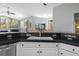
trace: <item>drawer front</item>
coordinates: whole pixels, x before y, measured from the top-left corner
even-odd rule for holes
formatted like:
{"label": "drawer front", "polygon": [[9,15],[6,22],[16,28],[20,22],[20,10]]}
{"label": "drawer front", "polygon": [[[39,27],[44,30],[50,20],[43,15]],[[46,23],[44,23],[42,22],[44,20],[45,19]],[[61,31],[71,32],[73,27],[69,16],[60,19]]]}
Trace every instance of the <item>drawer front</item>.
{"label": "drawer front", "polygon": [[47,48],[45,47],[49,48],[56,47],[58,46],[58,43],[39,43],[41,49],[42,48]]}
{"label": "drawer front", "polygon": [[39,56],[39,48],[23,48],[22,51],[22,56]]}
{"label": "drawer front", "polygon": [[26,48],[34,48],[32,47],[37,48],[39,47],[37,42],[22,42],[21,45],[21,47]]}
{"label": "drawer front", "polygon": [[60,54],[59,52],[59,56],[79,56],[79,55],[71,52],[67,51],[61,49]]}
{"label": "drawer front", "polygon": [[50,48],[59,46],[58,45],[58,43],[45,43],[33,42],[23,42],[22,41],[21,46],[27,48],[25,47],[30,48],[35,47],[36,48],[40,48],[38,47],[43,48],[48,48],[49,47]]}
{"label": "drawer front", "polygon": [[79,47],[66,44],[62,44],[64,43],[60,44],[60,48],[63,49],[67,50],[71,52],[79,54]]}
{"label": "drawer front", "polygon": [[41,48],[40,51],[40,56],[57,56],[58,54],[58,49],[56,48]]}

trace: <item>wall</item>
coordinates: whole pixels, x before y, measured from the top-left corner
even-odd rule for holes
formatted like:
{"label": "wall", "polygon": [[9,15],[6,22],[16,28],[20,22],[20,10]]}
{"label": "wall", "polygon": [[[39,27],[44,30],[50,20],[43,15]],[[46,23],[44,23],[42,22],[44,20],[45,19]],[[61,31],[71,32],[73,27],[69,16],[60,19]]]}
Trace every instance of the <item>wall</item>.
{"label": "wall", "polygon": [[48,20],[51,20],[48,18],[42,18],[34,16],[29,16],[31,17],[27,17],[23,20],[21,20],[21,29],[24,30],[24,22],[28,20],[32,23],[32,29],[35,28],[35,24],[40,23],[45,23],[46,25],[46,30],[48,27]]}
{"label": "wall", "polygon": [[74,25],[74,13],[79,12],[79,4],[77,3],[67,3],[63,4],[54,8],[53,10],[54,24],[54,32],[67,32],[74,33],[75,32]]}
{"label": "wall", "polygon": [[32,18],[28,20],[32,21],[33,28],[34,26],[35,28],[35,24],[41,23],[45,23],[46,25],[46,29],[48,26],[48,20],[50,19],[46,18],[42,18],[33,16],[29,17]]}

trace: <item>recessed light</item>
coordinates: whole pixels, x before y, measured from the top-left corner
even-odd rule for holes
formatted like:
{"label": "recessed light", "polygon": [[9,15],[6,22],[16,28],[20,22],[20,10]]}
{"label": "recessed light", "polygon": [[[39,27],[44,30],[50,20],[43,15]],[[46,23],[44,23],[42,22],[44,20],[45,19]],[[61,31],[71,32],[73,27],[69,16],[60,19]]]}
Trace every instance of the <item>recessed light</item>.
{"label": "recessed light", "polygon": [[47,4],[45,3],[42,4],[45,6],[47,6]]}

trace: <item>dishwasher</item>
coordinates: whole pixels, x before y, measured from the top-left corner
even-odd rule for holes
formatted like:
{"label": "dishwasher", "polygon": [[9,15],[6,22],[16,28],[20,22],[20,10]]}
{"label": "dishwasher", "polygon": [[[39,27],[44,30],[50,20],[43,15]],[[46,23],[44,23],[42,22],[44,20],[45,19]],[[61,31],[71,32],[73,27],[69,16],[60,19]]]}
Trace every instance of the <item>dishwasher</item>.
{"label": "dishwasher", "polygon": [[16,56],[16,44],[8,44],[10,45],[6,45],[0,46],[0,56]]}

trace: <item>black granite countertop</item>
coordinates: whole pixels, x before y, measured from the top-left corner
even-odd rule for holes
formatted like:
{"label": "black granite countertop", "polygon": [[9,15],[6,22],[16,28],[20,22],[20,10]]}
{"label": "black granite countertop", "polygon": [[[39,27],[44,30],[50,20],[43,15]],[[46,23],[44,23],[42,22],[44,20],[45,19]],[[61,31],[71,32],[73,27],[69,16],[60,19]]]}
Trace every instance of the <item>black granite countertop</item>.
{"label": "black granite countertop", "polygon": [[4,40],[6,41],[2,40],[0,42],[0,46],[4,45],[13,44],[21,41],[18,39],[14,40]]}
{"label": "black granite countertop", "polygon": [[12,40],[0,41],[0,45],[13,44],[13,43],[24,42],[42,42],[46,43],[44,42],[53,43],[63,43],[76,46],[79,46],[79,42],[75,42],[67,40],[55,40],[57,39],[53,40],[33,40],[21,39],[15,39],[17,40]]}
{"label": "black granite countertop", "polygon": [[24,39],[19,42],[42,42],[46,43],[44,42],[53,43],[63,43],[75,46],[78,46],[79,48],[79,42],[77,42],[79,41],[75,42],[71,40],[63,40],[59,39],[49,40],[28,40]]}
{"label": "black granite countertop", "polygon": [[60,43],[63,43],[75,46],[78,46],[79,48],[79,42],[75,42],[67,40],[61,40]]}
{"label": "black granite countertop", "polygon": [[[58,36],[56,38],[54,38],[54,40],[27,40],[28,37],[30,37],[30,36],[26,36],[25,32],[24,34],[22,33],[22,35],[19,33],[16,34],[16,33],[11,33],[13,35],[13,39],[9,40],[5,38],[2,37],[5,37],[6,35],[2,36],[2,33],[0,38],[0,45],[13,44],[13,43],[18,43],[18,42],[47,42],[49,43],[52,42],[53,44],[55,41],[56,43],[65,43],[65,44],[70,44],[70,45],[79,46],[79,39],[78,38],[73,40],[67,40],[67,38]],[[59,33],[57,33],[59,35]],[[52,36],[51,34],[50,35]],[[55,34],[55,33],[54,33]],[[53,37],[52,37],[53,38]],[[1,38],[2,38],[2,39]],[[63,39],[62,39],[63,38]]]}
{"label": "black granite countertop", "polygon": [[47,43],[54,42],[60,42],[62,40],[31,40],[23,39],[19,42],[49,42]]}

